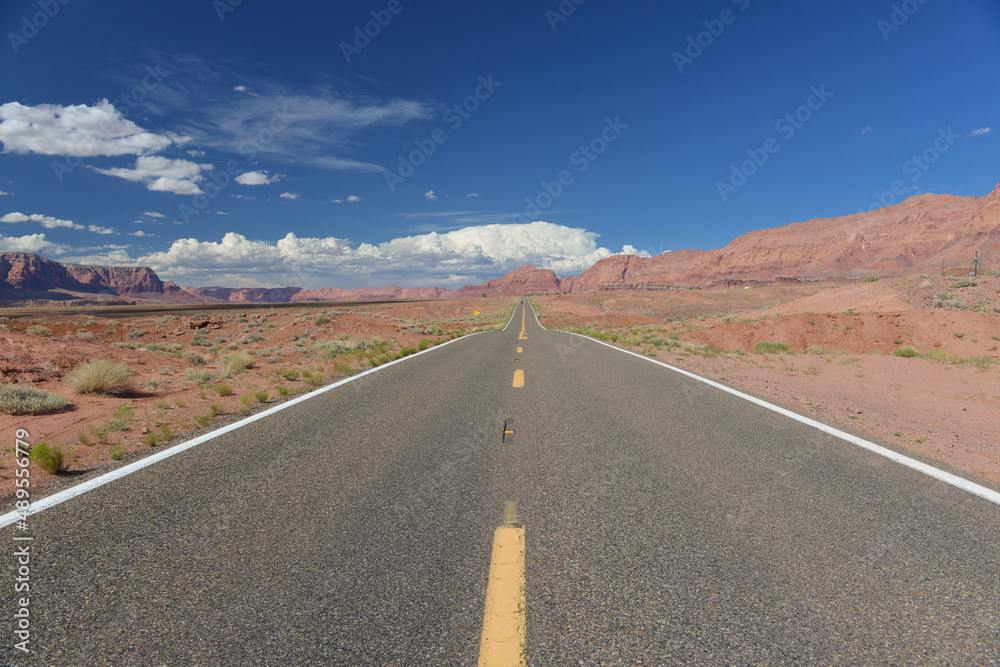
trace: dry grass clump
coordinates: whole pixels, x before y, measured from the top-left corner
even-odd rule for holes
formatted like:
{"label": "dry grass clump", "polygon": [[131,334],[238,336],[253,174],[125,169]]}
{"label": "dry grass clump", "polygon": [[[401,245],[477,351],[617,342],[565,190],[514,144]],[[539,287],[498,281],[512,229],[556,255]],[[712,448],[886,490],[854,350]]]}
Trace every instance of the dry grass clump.
{"label": "dry grass clump", "polygon": [[125,363],[117,363],[107,360],[92,360],[82,364],[72,371],[67,378],[66,385],[73,391],[80,394],[92,394],[121,395],[127,393],[130,389],[130,380],[131,371]]}
{"label": "dry grass clump", "polygon": [[25,387],[17,385],[5,385],[0,388],[0,413],[11,415],[34,415],[54,412],[64,409],[67,404],[67,399],[59,395],[31,387]]}
{"label": "dry grass clump", "polygon": [[256,358],[248,352],[236,352],[222,358],[222,364],[223,369],[226,375],[237,375],[244,372],[254,364]]}

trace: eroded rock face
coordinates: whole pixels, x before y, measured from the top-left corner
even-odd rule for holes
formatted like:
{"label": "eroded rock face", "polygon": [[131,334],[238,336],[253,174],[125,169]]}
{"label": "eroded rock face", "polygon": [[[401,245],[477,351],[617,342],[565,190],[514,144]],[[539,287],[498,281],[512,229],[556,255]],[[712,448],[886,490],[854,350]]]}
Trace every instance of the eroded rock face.
{"label": "eroded rock face", "polygon": [[57,262],[29,253],[0,253],[0,298],[7,300],[50,299],[63,300],[73,298],[72,294],[93,295],[133,296],[168,301],[193,301],[193,298],[172,282],[163,282],[152,269],[145,267],[121,267],[70,265]]}
{"label": "eroded rock face", "polygon": [[616,256],[602,260],[579,275],[562,280],[563,292],[595,291],[612,284],[634,284],[699,286],[722,281],[770,280],[781,278],[857,277],[874,273],[891,274],[902,270],[941,269],[942,259],[947,266],[970,266],[975,251],[979,251],[980,261],[989,266],[1000,264],[1000,190],[1000,185],[986,197],[957,197],[949,195],[917,195],[900,204],[875,211],[836,218],[819,219],[751,232],[735,239],[724,248],[708,251],[677,251],[650,258]]}

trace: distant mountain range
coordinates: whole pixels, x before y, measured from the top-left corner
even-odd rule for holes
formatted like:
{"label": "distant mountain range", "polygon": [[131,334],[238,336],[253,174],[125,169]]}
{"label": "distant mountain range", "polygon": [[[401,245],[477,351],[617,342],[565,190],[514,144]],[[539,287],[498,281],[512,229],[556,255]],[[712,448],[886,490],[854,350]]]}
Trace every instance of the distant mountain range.
{"label": "distant mountain range", "polygon": [[605,290],[675,288],[878,275],[891,275],[906,271],[940,271],[942,267],[964,273],[977,250],[984,266],[1000,267],[1000,185],[984,198],[928,194],[916,196],[892,207],[843,217],[819,219],[746,233],[717,251],[680,250],[649,258],[619,254],[599,261],[579,275],[560,279],[552,271],[525,265],[497,279],[455,290],[438,287],[420,288],[305,289],[297,287],[273,288],[183,287],[160,279],[151,268],[66,265],[29,253],[0,253],[0,301],[8,305],[75,301],[157,303],[283,302],[394,299],[428,299],[518,295],[557,292],[575,293]]}

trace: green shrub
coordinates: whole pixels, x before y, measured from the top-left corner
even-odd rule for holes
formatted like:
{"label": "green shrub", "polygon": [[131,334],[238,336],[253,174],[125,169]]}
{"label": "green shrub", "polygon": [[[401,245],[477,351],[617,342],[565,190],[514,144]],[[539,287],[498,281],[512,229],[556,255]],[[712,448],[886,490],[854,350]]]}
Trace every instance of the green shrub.
{"label": "green shrub", "polygon": [[58,474],[64,469],[64,459],[62,450],[60,446],[49,447],[48,442],[41,442],[33,446],[29,454],[29,461],[35,463],[43,470],[51,474]]}
{"label": "green shrub", "polygon": [[430,345],[429,341],[425,339],[424,339],[420,341],[418,345],[418,349],[421,351],[428,349]]}
{"label": "green shrub", "polygon": [[755,346],[753,351],[757,354],[780,353],[790,351],[790,345],[784,342],[760,341]]}
{"label": "green shrub", "polygon": [[122,459],[125,453],[125,448],[121,445],[114,445],[109,448],[108,455],[113,460],[118,460]]}
{"label": "green shrub", "polygon": [[948,357],[947,353],[943,350],[939,349],[935,349],[926,353],[920,354],[921,358],[942,362],[948,362]]}
{"label": "green shrub", "polygon": [[220,397],[232,395],[234,391],[228,384],[218,383],[213,386],[213,389]]}
{"label": "green shrub", "polygon": [[254,393],[253,396],[259,403],[264,403],[268,401],[269,397],[269,392],[266,390],[259,390]]}
{"label": "green shrub", "polygon": [[67,399],[57,394],[31,387],[23,387],[19,385],[2,385],[0,389],[0,413],[11,415],[34,415],[54,412],[64,409],[67,404]]}
{"label": "green shrub", "polygon": [[282,385],[278,385],[276,389],[280,396],[287,396],[292,392],[288,388]]}
{"label": "green shrub", "polygon": [[442,335],[446,332],[438,325],[431,325],[425,329],[424,333],[428,335]]}
{"label": "green shrub", "polygon": [[26,333],[43,337],[52,337],[52,331],[50,328],[39,325],[31,325],[26,329]]}
{"label": "green shrub", "polygon": [[872,275],[865,277],[862,282],[866,283],[870,283],[879,281],[880,279],[879,277]]}
{"label": "green shrub", "polygon": [[911,346],[904,346],[895,349],[893,353],[894,355],[899,357],[910,358],[918,356],[919,353],[918,350]]}
{"label": "green shrub", "polygon": [[289,369],[285,368],[276,370],[276,373],[286,379],[286,380],[293,381],[298,379],[300,375],[299,371],[293,369]]}
{"label": "green shrub", "polygon": [[223,414],[225,409],[223,404],[216,402],[214,402],[209,405],[209,411],[213,418],[219,414]]}
{"label": "green shrub", "polygon": [[123,395],[131,389],[129,379],[131,372],[126,364],[113,362],[108,360],[91,360],[80,365],[69,374],[66,384],[74,392],[83,394]]}
{"label": "green shrub", "polygon": [[319,314],[314,320],[314,325],[319,326],[326,324],[330,321],[329,318],[322,314]]}
{"label": "green shrub", "polygon": [[970,280],[962,280],[951,284],[951,288],[956,289],[970,287],[977,287],[977,282]]}
{"label": "green shrub", "polygon": [[131,402],[127,402],[118,405],[113,411],[113,417],[117,420],[123,422],[131,422],[134,418],[134,410]]}
{"label": "green shrub", "polygon": [[942,290],[936,293],[936,298],[943,301],[945,300],[949,300],[953,297],[950,292]]}
{"label": "green shrub", "polygon": [[131,340],[136,340],[144,336],[149,332],[143,329],[133,329],[128,332],[126,337]]}
{"label": "green shrub", "polygon": [[203,427],[208,425],[214,417],[214,414],[208,413],[210,414],[200,415],[194,418],[197,424]]}

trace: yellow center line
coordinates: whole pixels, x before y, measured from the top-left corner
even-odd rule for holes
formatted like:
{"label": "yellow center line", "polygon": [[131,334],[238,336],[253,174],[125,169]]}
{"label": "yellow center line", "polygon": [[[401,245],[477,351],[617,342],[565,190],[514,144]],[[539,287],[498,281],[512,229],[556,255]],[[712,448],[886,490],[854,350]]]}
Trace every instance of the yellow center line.
{"label": "yellow center line", "polygon": [[517,369],[514,374],[512,386],[518,388],[523,387],[525,382],[523,369]]}
{"label": "yellow center line", "polygon": [[523,340],[527,339],[525,331],[525,319],[526,309],[522,304],[522,327],[519,336],[519,340]]}
{"label": "yellow center line", "polygon": [[523,352],[523,348],[521,347],[517,347],[517,353],[521,353]]}
{"label": "yellow center line", "polygon": [[526,665],[525,644],[526,629],[525,608],[525,531],[523,525],[518,523],[516,502],[507,502],[505,510],[505,523],[495,530],[478,663],[479,667],[522,667]]}

